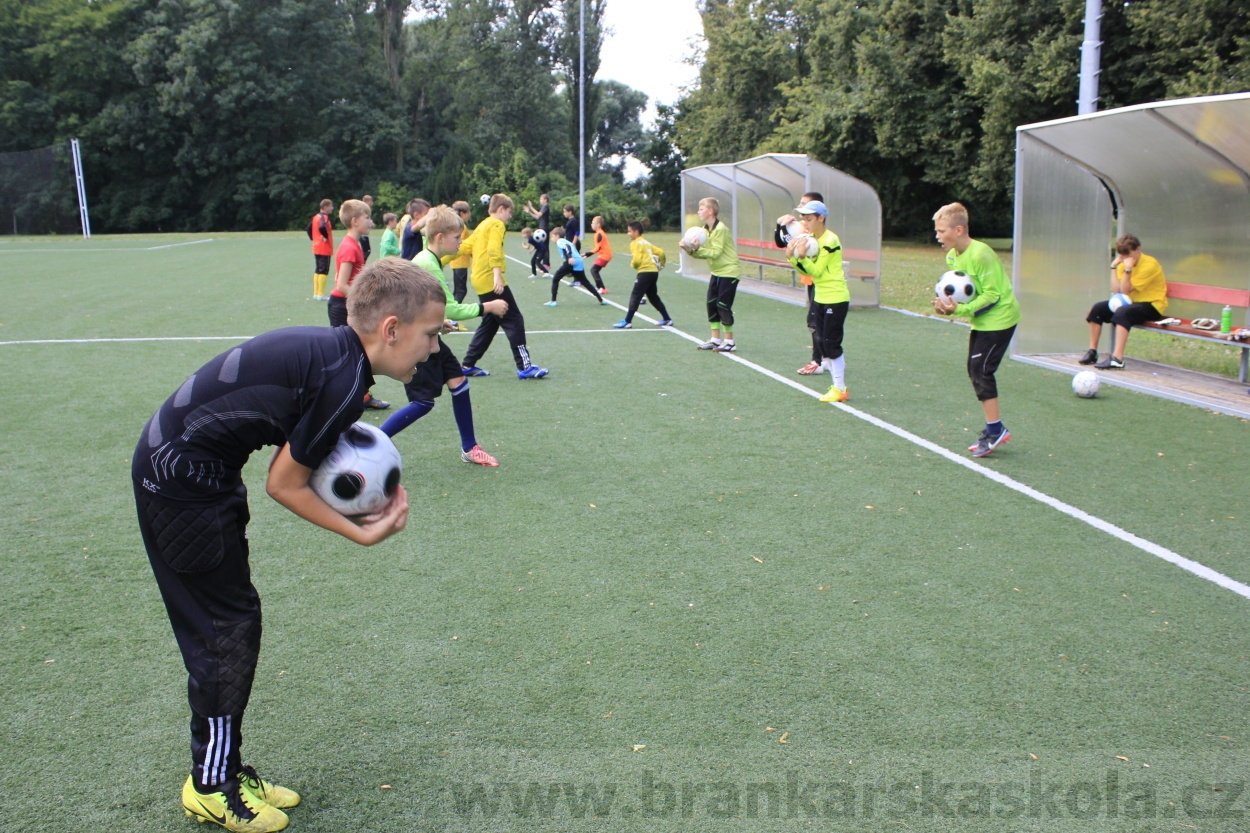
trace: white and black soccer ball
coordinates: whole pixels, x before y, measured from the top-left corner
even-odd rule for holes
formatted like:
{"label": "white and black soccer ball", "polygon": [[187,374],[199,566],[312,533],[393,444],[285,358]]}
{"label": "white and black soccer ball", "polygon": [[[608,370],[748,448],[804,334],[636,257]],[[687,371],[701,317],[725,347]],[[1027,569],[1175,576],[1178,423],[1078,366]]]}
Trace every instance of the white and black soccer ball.
{"label": "white and black soccer ball", "polygon": [[491,196],[488,194],[482,194],[479,199],[482,205],[486,205],[490,204]]}
{"label": "white and black soccer ball", "polygon": [[683,247],[690,251],[700,248],[707,243],[708,233],[703,227],[695,226],[690,228],[684,233],[682,241]]}
{"label": "white and black soccer ball", "polygon": [[383,508],[399,486],[402,467],[401,457],[391,438],[377,427],[367,423],[356,422],[341,435],[335,448],[310,476],[309,484],[324,501],[341,514],[351,516],[370,514]]}
{"label": "white and black soccer ball", "polygon": [[531,236],[531,240],[536,243],[543,243],[547,238],[547,232],[540,228],[533,231]]}
{"label": "white and black soccer ball", "polygon": [[1079,372],[1073,377],[1072,385],[1073,392],[1079,397],[1084,398],[1094,398],[1100,390],[1101,382],[1098,374],[1091,370],[1084,370]]}
{"label": "white and black soccer ball", "polygon": [[970,302],[976,296],[976,289],[971,277],[961,271],[948,271],[941,276],[935,286],[935,295],[949,298],[960,304]]}
{"label": "white and black soccer ball", "polygon": [[798,243],[795,252],[798,257],[814,258],[819,254],[820,248],[818,240],[810,235],[804,234],[797,237]]}

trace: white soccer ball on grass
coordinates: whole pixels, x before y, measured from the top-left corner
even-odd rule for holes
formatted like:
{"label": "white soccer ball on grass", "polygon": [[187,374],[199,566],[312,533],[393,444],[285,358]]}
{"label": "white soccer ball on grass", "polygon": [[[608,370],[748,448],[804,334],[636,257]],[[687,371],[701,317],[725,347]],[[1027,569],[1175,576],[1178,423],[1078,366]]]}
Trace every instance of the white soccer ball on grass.
{"label": "white soccer ball on grass", "polygon": [[1101,383],[1099,376],[1093,370],[1084,370],[1077,373],[1072,380],[1072,387],[1073,391],[1078,397],[1085,398],[1092,398],[1096,396],[1100,389]]}
{"label": "white soccer ball on grass", "polygon": [[401,457],[391,438],[377,427],[367,423],[356,422],[341,435],[335,448],[309,478],[309,484],[324,501],[341,514],[348,516],[367,515],[378,511],[384,507],[399,486],[402,467]]}

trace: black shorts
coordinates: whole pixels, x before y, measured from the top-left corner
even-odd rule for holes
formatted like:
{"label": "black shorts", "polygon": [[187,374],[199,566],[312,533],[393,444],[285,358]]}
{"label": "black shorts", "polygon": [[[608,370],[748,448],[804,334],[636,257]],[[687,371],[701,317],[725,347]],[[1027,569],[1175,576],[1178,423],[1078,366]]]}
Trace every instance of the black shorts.
{"label": "black shorts", "polygon": [[978,400],[982,402],[998,398],[995,374],[1007,350],[1016,329],[1016,324],[1004,330],[990,331],[972,330],[970,334],[967,370]]}
{"label": "black shorts", "polygon": [[328,275],[330,268],[330,255],[314,255],[315,263],[315,273]]}
{"label": "black shorts", "polygon": [[348,321],[346,298],[331,294],[328,299],[328,303],[327,310],[330,326],[335,327],[347,325]]}
{"label": "black shorts", "polygon": [[809,317],[813,324],[816,337],[819,343],[822,358],[836,359],[843,355],[842,343],[844,335],[844,327],[849,308],[849,300],[832,304],[819,303],[813,300]]}
{"label": "black shorts", "polygon": [[1130,329],[1145,323],[1162,320],[1163,315],[1157,311],[1153,304],[1145,302],[1125,304],[1112,313],[1108,301],[1100,301],[1093,305],[1087,317],[1087,322],[1102,324],[1110,323]]}
{"label": "black shorts", "polygon": [[403,386],[409,402],[432,400],[439,397],[448,380],[464,376],[463,370],[458,358],[439,337],[439,352],[416,366],[416,371],[412,380]]}

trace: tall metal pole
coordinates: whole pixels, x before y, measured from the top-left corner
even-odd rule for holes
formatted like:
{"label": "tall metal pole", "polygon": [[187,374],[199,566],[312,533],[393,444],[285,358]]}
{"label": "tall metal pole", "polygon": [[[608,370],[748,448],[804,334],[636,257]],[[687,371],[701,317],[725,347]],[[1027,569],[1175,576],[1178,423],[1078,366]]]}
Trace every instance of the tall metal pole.
{"label": "tall metal pole", "polygon": [[84,238],[91,238],[90,224],[79,143],[77,139],[71,139],[71,154],[74,171],[82,232]]}
{"label": "tall metal pole", "polygon": [[1084,39],[1081,49],[1078,103],[1078,115],[1097,112],[1098,92],[1098,77],[1100,73],[1100,53],[1101,49],[1100,28],[1102,13],[1101,0],[1086,0],[1086,6],[1084,24]]}
{"label": "tall metal pole", "polygon": [[585,142],[585,0],[579,0],[579,182],[579,238],[584,239],[585,227],[585,159],[586,155]]}

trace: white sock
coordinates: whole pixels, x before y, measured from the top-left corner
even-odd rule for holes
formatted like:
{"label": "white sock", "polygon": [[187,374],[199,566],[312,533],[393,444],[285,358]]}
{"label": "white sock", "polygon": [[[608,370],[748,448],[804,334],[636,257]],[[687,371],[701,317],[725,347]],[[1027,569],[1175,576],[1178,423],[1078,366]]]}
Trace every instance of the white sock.
{"label": "white sock", "polygon": [[840,389],[845,389],[845,358],[844,355],[834,359],[824,358],[821,363],[822,368],[826,369],[830,372],[833,385]]}

